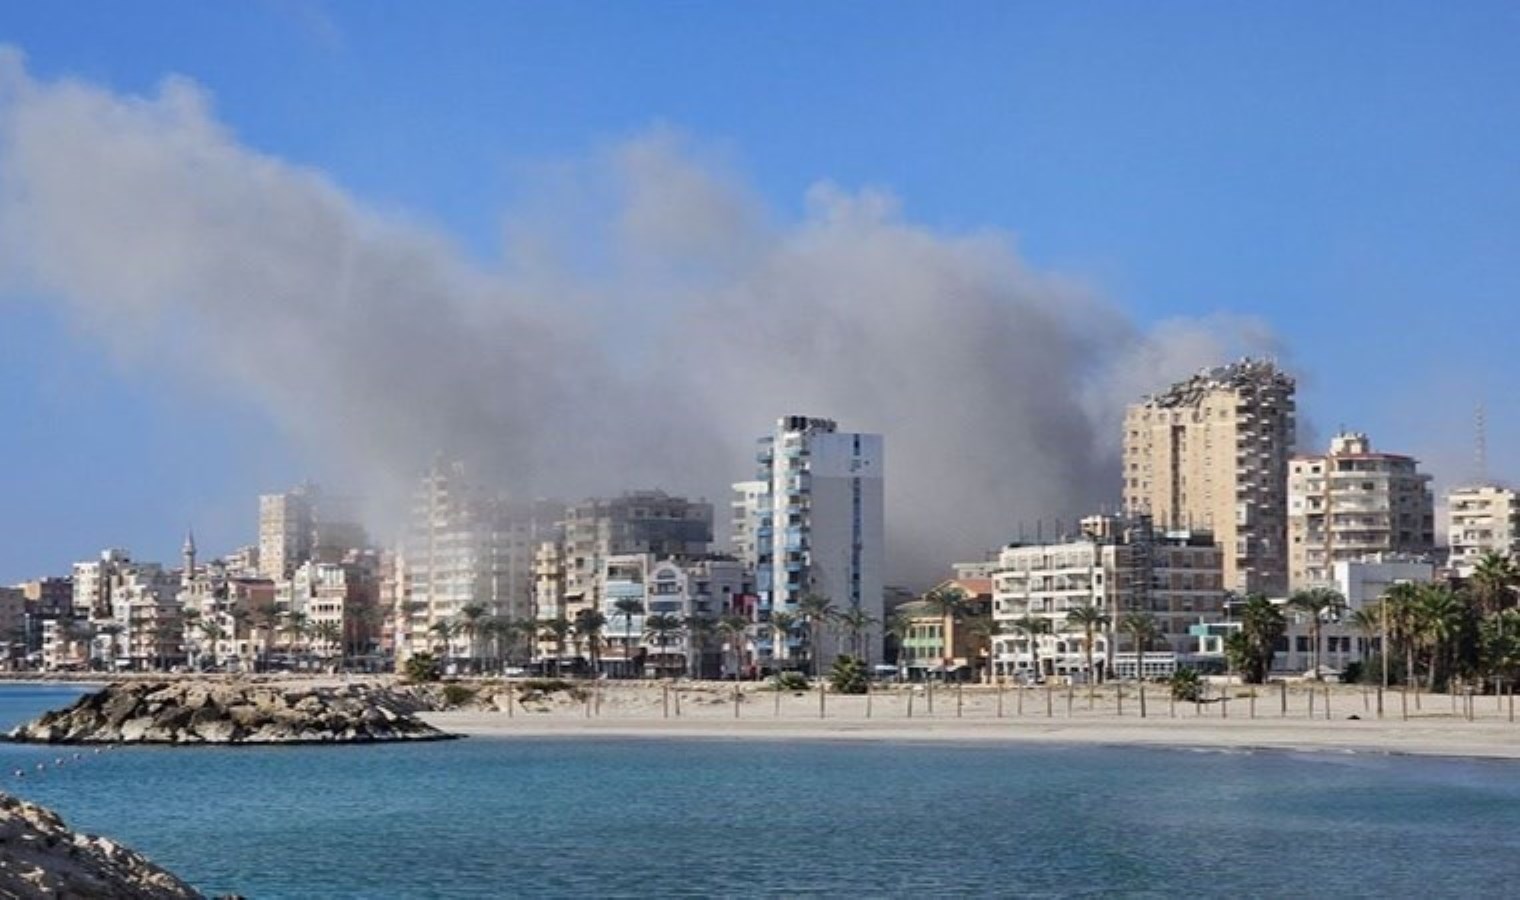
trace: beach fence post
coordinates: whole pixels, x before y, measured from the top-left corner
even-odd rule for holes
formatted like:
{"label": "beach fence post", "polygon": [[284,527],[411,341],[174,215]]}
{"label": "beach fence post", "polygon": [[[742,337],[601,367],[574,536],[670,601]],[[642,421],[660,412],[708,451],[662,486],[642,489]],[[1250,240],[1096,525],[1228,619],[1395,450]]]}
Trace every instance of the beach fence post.
{"label": "beach fence post", "polygon": [[1375,687],[1376,695],[1376,713],[1379,720],[1383,719],[1384,713],[1384,694],[1382,685],[1380,684]]}
{"label": "beach fence post", "polygon": [[594,712],[595,716],[600,717],[602,711],[603,693],[600,683],[594,685],[593,693],[594,699]]}
{"label": "beach fence post", "polygon": [[1019,682],[1017,692],[1017,716],[1022,717],[1024,713],[1024,708],[1025,686],[1022,682]]}
{"label": "beach fence post", "polygon": [[1221,690],[1221,719],[1228,719],[1229,687],[1227,678],[1225,686]]}
{"label": "beach fence post", "polygon": [[676,718],[681,716],[681,692],[678,687],[677,689],[673,690],[674,700],[674,710]]}
{"label": "beach fence post", "polygon": [[1402,720],[1407,721],[1408,717],[1408,687],[1407,682],[1401,685],[1401,706]]}
{"label": "beach fence post", "polygon": [[1169,717],[1175,719],[1176,717],[1176,698],[1175,693],[1169,690],[1168,693]]}
{"label": "beach fence post", "polygon": [[1202,713],[1202,697],[1203,693],[1207,688],[1203,686],[1200,686],[1200,690],[1196,693],[1194,695],[1195,717],[1201,717]]}
{"label": "beach fence post", "polygon": [[1145,688],[1145,681],[1141,679],[1139,685],[1139,695],[1140,717],[1143,719],[1147,717],[1147,710]]}
{"label": "beach fence post", "polygon": [[1254,686],[1250,690],[1248,704],[1249,711],[1248,715],[1250,719],[1254,720],[1256,716],[1256,704],[1257,692]]}
{"label": "beach fence post", "polygon": [[1370,703],[1369,696],[1369,692],[1364,684],[1362,687],[1361,692],[1364,708],[1364,712],[1368,712],[1370,710],[1369,703]]}
{"label": "beach fence post", "polygon": [[774,717],[779,718],[781,710],[782,687],[779,681],[775,684],[774,709]]}
{"label": "beach fence post", "polygon": [[1123,717],[1124,713],[1123,698],[1123,686],[1122,682],[1115,682],[1116,689],[1117,713],[1118,717]]}
{"label": "beach fence post", "polygon": [[865,716],[868,720],[872,717],[873,691],[869,679],[866,684],[866,701]]}
{"label": "beach fence post", "polygon": [[1324,698],[1324,710],[1325,718],[1328,722],[1332,718],[1331,697],[1331,687],[1328,681],[1323,681]]}
{"label": "beach fence post", "polygon": [[736,681],[733,694],[734,710],[734,718],[739,719],[741,715],[741,708],[742,696],[741,689]]}
{"label": "beach fence post", "polygon": [[1071,718],[1073,714],[1074,692],[1074,681],[1068,676],[1067,686],[1066,709],[1066,714],[1067,718]]}
{"label": "beach fence post", "polygon": [[662,684],[662,708],[663,718],[670,718],[670,693],[668,684]]}
{"label": "beach fence post", "polygon": [[1279,682],[1280,688],[1280,715],[1285,718],[1288,714],[1287,686],[1286,681]]}
{"label": "beach fence post", "polygon": [[1047,718],[1053,717],[1053,683],[1047,679],[1046,684],[1046,696]]}
{"label": "beach fence post", "polygon": [[961,719],[963,711],[963,683],[957,680],[956,691],[956,717]]}
{"label": "beach fence post", "polygon": [[583,707],[584,705],[584,718],[590,718],[595,688],[593,687],[585,693]]}
{"label": "beach fence post", "polygon": [[913,710],[914,692],[910,684],[907,693],[907,719],[913,719]]}
{"label": "beach fence post", "polygon": [[507,709],[509,718],[515,717],[515,706],[517,702],[516,689],[514,685],[508,684],[506,688],[507,698]]}
{"label": "beach fence post", "polygon": [[1312,683],[1309,687],[1307,694],[1308,706],[1308,717],[1312,720],[1315,716],[1315,693]]}
{"label": "beach fence post", "polygon": [[932,716],[934,711],[934,684],[931,673],[925,679],[927,713]]}
{"label": "beach fence post", "polygon": [[1004,684],[1000,679],[996,685],[996,718],[1000,719],[1004,717]]}
{"label": "beach fence post", "polygon": [[1514,714],[1514,687],[1512,684],[1507,686],[1508,688],[1508,719],[1510,723],[1513,723],[1515,719]]}
{"label": "beach fence post", "polygon": [[822,719],[826,717],[826,689],[824,680],[819,679],[819,718]]}

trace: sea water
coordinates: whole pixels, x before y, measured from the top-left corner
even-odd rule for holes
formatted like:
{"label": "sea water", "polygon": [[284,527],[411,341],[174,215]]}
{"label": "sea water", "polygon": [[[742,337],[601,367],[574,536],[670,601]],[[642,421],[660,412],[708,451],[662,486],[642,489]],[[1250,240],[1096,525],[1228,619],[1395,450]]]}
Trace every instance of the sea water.
{"label": "sea water", "polygon": [[[1499,896],[1511,893],[1520,869],[1520,763],[1339,753],[1209,752],[1151,748],[739,740],[471,739],[447,742],[339,747],[85,749],[0,744],[3,789],[56,809],[74,828],[119,838],[210,893],[238,892],[249,897],[746,896],[762,895],[949,896]],[[0,686],[0,723],[6,727],[74,698],[77,687]]]}

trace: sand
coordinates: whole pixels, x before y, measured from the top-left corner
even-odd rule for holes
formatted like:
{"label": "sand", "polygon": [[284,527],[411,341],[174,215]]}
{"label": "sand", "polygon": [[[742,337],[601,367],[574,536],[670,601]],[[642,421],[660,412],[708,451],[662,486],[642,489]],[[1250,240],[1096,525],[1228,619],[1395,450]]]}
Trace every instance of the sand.
{"label": "sand", "polygon": [[1141,718],[1136,687],[1125,686],[1122,698],[1112,685],[1090,697],[1085,689],[1037,688],[995,690],[989,687],[937,688],[931,697],[923,688],[882,688],[867,698],[828,694],[821,707],[817,691],[781,694],[779,708],[775,692],[756,685],[742,685],[736,710],[734,685],[602,682],[598,700],[576,700],[564,693],[507,712],[453,711],[421,714],[432,725],[459,734],[506,738],[599,737],[774,740],[1008,742],[1359,752],[1520,759],[1520,722],[1512,722],[1509,697],[1475,696],[1469,701],[1463,696],[1385,694],[1383,718],[1377,718],[1376,692],[1353,686],[1331,686],[1329,718],[1325,717],[1325,687],[1298,685],[1288,688],[1286,715],[1280,685],[1255,688],[1254,719],[1249,686],[1211,687],[1209,703],[1170,703],[1164,685],[1146,687],[1147,717]]}

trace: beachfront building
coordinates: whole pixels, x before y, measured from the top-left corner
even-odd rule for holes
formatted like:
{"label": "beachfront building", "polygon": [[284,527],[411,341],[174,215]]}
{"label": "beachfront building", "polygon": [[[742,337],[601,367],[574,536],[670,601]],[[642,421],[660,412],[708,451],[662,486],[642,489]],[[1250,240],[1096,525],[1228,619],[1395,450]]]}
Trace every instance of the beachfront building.
{"label": "beachfront building", "polygon": [[658,490],[628,491],[617,497],[587,499],[567,507],[563,524],[565,605],[566,616],[573,617],[578,610],[601,608],[603,599],[602,580],[606,559],[631,554],[650,554],[658,558],[693,558],[708,554],[713,538],[713,506],[704,499],[693,500]]}
{"label": "beachfront building", "polygon": [[1447,495],[1449,564],[1460,578],[1470,577],[1479,559],[1489,553],[1513,556],[1520,552],[1520,496],[1512,489],[1495,485],[1470,485],[1451,490]]}
{"label": "beachfront building", "polygon": [[1412,556],[1430,555],[1434,550],[1434,510],[1428,475],[1419,472],[1417,462],[1410,456],[1375,452],[1365,433],[1341,433],[1332,440],[1328,454],[1293,458],[1288,482],[1290,590],[1298,590],[1331,585],[1335,563],[1397,555]]}
{"label": "beachfront building", "polygon": [[[810,595],[827,598],[838,613],[861,612],[877,624],[883,620],[884,500],[884,449],[882,435],[839,431],[834,420],[792,415],[780,418],[773,433],[757,440],[757,478],[734,485],[735,521],[747,523],[736,549],[754,570],[759,617],[768,622],[773,613],[797,614],[801,600]],[[792,668],[808,652],[804,629],[780,635],[768,628],[756,648],[765,667]],[[868,629],[863,648],[869,662],[881,659],[880,625]],[[832,663],[834,651],[820,646],[816,663],[824,670]]]}
{"label": "beachfront building", "polygon": [[1149,516],[1162,530],[1210,532],[1224,551],[1224,587],[1240,593],[1282,593],[1287,586],[1287,466],[1295,441],[1295,381],[1269,361],[1247,360],[1207,370],[1127,408],[1123,438],[1123,503],[1127,514]]}
{"label": "beachfront building", "polygon": [[534,549],[554,535],[561,508],[551,502],[513,503],[491,493],[470,477],[463,463],[439,459],[424,473],[414,494],[410,524],[395,561],[394,646],[398,666],[414,653],[427,651],[452,658],[469,657],[474,651],[474,639],[452,626],[471,617],[522,621],[534,615]]}
{"label": "beachfront building", "polygon": [[948,615],[926,599],[920,598],[897,607],[894,614],[904,620],[905,631],[897,644],[896,663],[900,676],[913,680],[932,678],[979,681],[990,665],[989,653],[991,645],[978,630],[977,623],[991,624],[992,580],[990,576],[971,578],[956,577],[942,582],[924,596],[947,592],[958,592],[964,605]]}
{"label": "beachfront building", "polygon": [[[603,563],[603,647],[599,655],[602,669],[612,674],[657,677],[687,674],[697,677],[716,677],[743,655],[724,658],[724,644],[716,629],[719,619],[726,614],[741,614],[751,596],[752,578],[746,565],[732,557],[712,555],[693,559],[663,559],[648,553],[611,556]],[[584,658],[587,649],[583,646],[577,650]]]}
{"label": "beachfront building", "polygon": [[285,492],[260,495],[258,520],[259,550],[258,556],[260,575],[271,580],[288,579],[296,568],[311,558],[315,526],[314,505],[316,490],[311,484]]}
{"label": "beachfront building", "polygon": [[[1194,626],[1224,619],[1223,552],[1207,532],[1162,531],[1145,519],[1098,516],[1083,519],[1081,536],[1051,544],[1013,544],[1002,550],[992,581],[994,630],[992,654],[995,676],[1039,681],[1052,676],[1077,678],[1134,677],[1140,657],[1122,626],[1125,614],[1142,613],[1152,616],[1162,635],[1157,645],[1146,649],[1143,675],[1154,678],[1170,674],[1179,664],[1200,663],[1205,650],[1194,633]],[[1086,629],[1070,622],[1073,611],[1090,608],[1107,617],[1108,625],[1095,629],[1089,671]]]}
{"label": "beachfront building", "polygon": [[101,552],[98,559],[73,563],[71,581],[74,615],[98,622],[108,620],[111,615],[111,595],[112,585],[122,572],[132,564],[130,552],[124,549],[112,548]]}

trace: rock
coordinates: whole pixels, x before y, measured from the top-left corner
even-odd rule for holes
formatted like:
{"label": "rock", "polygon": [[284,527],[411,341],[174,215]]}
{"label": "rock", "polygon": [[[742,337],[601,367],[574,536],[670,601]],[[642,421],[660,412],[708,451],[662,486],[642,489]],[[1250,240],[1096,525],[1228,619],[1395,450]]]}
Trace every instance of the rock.
{"label": "rock", "polygon": [[141,898],[145,900],[185,900],[204,896],[192,887],[139,854],[111,840],[73,832],[50,810],[5,794],[0,794],[0,897],[63,897],[96,900],[111,898]]}
{"label": "rock", "polygon": [[189,680],[169,683],[115,685],[82,698],[65,710],[49,712],[9,733],[10,740],[53,743],[94,743],[107,742],[180,744],[367,742],[377,740],[425,740],[451,737],[392,707],[400,704],[388,690],[350,685],[340,688],[304,688],[286,691],[266,684],[235,682],[213,684]]}

